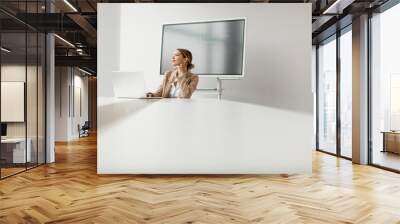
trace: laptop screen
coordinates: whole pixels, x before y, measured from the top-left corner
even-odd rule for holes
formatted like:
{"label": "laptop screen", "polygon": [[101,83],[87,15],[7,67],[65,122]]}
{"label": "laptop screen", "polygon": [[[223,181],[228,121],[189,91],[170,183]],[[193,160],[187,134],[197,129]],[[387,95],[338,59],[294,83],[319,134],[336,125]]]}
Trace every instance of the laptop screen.
{"label": "laptop screen", "polygon": [[1,136],[7,136],[7,124],[3,123],[1,123]]}

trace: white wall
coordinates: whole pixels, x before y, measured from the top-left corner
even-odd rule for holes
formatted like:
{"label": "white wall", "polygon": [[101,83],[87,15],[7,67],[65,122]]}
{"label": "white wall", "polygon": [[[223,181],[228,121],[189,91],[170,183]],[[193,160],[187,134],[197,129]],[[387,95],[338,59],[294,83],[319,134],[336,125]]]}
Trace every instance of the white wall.
{"label": "white wall", "polygon": [[[73,113],[72,126],[72,136],[75,138],[79,137],[79,133],[77,127],[78,124],[83,125],[85,121],[88,121],[88,77],[86,76],[81,76],[84,74],[80,72],[76,70],[75,69],[74,81],[73,86],[74,84],[75,93],[74,91],[75,96],[74,97],[75,103],[74,107],[75,113]],[[78,95],[77,90],[81,90],[80,97],[80,104],[78,101]],[[81,111],[80,113],[79,108],[79,106]]]}
{"label": "white wall", "polygon": [[[37,106],[36,85],[36,66],[29,66],[14,64],[7,64],[2,66],[1,71],[1,81],[7,82],[8,81],[14,81],[23,82],[27,83],[25,79],[27,74],[28,81],[27,94],[27,122],[8,122],[7,129],[7,133],[8,137],[25,137],[25,126],[28,125],[28,138],[32,135],[36,135],[37,127],[37,117],[36,110]],[[7,110],[7,108],[2,108],[2,110]],[[5,95],[1,97],[6,97]],[[24,110],[24,108],[21,109]]]}
{"label": "white wall", "polygon": [[[22,82],[26,83],[26,71],[28,71],[28,74],[32,74],[32,70],[36,72],[36,68],[32,66],[28,66],[16,64],[5,64],[7,65],[2,65],[1,70],[1,82],[14,81]],[[20,137],[25,136],[25,123],[23,122],[10,122],[12,123],[8,123],[7,131],[9,137],[13,136],[14,137]],[[2,108],[2,110],[7,110],[7,108]],[[2,96],[2,98],[3,98],[8,96]],[[24,111],[24,108],[21,109]]]}
{"label": "white wall", "polygon": [[[149,87],[153,89],[158,86],[162,77],[158,75],[161,51],[161,27],[164,22],[179,22],[228,18],[247,17],[246,69],[245,78],[240,81],[225,81],[223,98],[254,103],[312,114],[311,82],[310,78],[311,70],[311,35],[310,12],[311,4],[261,4],[254,4],[122,4],[121,10],[120,41],[120,70],[132,71],[142,71],[146,74]],[[210,80],[201,79],[199,87],[215,87],[214,79]],[[108,80],[111,76],[102,76]],[[193,64],[196,64],[195,54]],[[100,89],[102,95],[105,89]]]}
{"label": "white wall", "polygon": [[120,53],[120,30],[121,4],[103,3],[98,3],[98,18],[97,16],[98,23],[103,25],[97,27],[97,32],[102,34],[97,36],[98,50],[98,55],[97,61],[97,65],[98,71],[102,71],[102,79],[98,79],[97,88],[97,93],[98,97],[105,96],[113,96],[113,91],[111,83],[111,72],[116,71],[120,69],[119,63]]}
{"label": "white wall", "polygon": [[[308,31],[311,26],[306,19],[311,18],[310,11],[311,4],[264,4],[260,3],[248,4],[217,4],[99,4],[99,23],[103,24],[99,29],[98,42],[100,46],[99,51],[98,65],[99,71],[98,96],[113,96],[111,71],[119,70],[136,71],[144,71],[149,89],[157,88],[162,77],[158,75],[159,71],[161,38],[161,23],[173,22],[241,17],[247,17],[247,36],[246,71],[245,78],[240,81],[224,81],[224,98],[260,104],[308,113],[312,113],[312,98],[304,99],[311,96],[311,52],[312,45],[308,43],[312,35]],[[199,88],[215,87],[215,80],[201,79]],[[281,17],[286,14],[291,15],[290,17]]]}
{"label": "white wall", "polygon": [[[37,150],[39,150],[39,162],[44,163],[44,133],[45,135],[44,126],[45,125],[44,118],[44,84],[43,80],[44,76],[41,66],[35,66],[15,63],[11,64],[6,63],[1,66],[1,81],[4,82],[15,82],[14,81],[26,83],[26,108],[20,108],[22,113],[26,112],[27,118],[25,122],[7,122],[7,137],[23,137],[27,136],[31,141],[32,158],[36,158],[32,161],[36,161]],[[0,110],[6,111],[11,108],[3,108]],[[7,97],[2,94],[2,98]],[[18,111],[10,111],[16,113]]]}
{"label": "white wall", "polygon": [[[310,156],[306,159],[311,170],[313,102],[311,73],[311,4],[269,4],[259,3],[221,4],[217,3],[208,4],[98,4],[98,98],[113,97],[111,71],[119,70],[126,71],[144,71],[147,87],[154,90],[160,83],[163,77],[159,75],[159,67],[161,51],[161,25],[165,23],[247,17],[246,67],[245,76],[242,80],[223,81],[224,89],[223,98],[236,101],[261,105],[274,109],[279,109],[305,116],[303,120],[296,123],[283,119],[279,120],[283,128],[298,127],[304,125],[304,130],[310,130],[300,144],[311,146],[295,148],[305,154]],[[208,78],[200,78],[199,88],[215,87],[215,80]],[[284,133],[279,133],[279,137],[287,140],[295,139],[295,136],[288,136]],[[101,112],[98,107],[98,116],[99,129],[103,119]],[[278,112],[272,112],[264,116],[273,117],[279,117]],[[280,145],[271,145],[265,144],[269,147],[280,149]],[[206,97],[196,93],[194,98]],[[274,131],[265,126],[266,133]],[[194,64],[196,64],[196,55],[194,55]]]}
{"label": "white wall", "polygon": [[[83,125],[84,122],[88,120],[88,78],[85,76],[79,70],[69,67],[56,67],[55,94],[55,141],[68,141],[79,137],[78,129],[77,128],[78,124]],[[81,96],[82,114],[80,114],[76,105],[77,104],[75,95],[78,93],[75,91],[77,88],[81,90]]]}
{"label": "white wall", "polygon": [[68,113],[68,109],[69,105],[68,100],[69,96],[68,95],[68,86],[70,82],[68,74],[68,67],[56,67],[55,70],[55,127],[55,141],[68,141],[68,122],[67,122],[69,114]]}

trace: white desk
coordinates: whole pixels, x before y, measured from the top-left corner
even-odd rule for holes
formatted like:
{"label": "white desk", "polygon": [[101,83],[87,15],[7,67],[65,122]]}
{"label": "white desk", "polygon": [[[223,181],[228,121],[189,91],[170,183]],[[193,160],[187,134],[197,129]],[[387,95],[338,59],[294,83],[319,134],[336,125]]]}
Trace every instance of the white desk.
{"label": "white desk", "polygon": [[[30,138],[27,138],[27,142],[28,142],[25,155],[25,138],[7,138],[5,139],[1,139],[1,144],[5,145],[6,147],[10,146],[14,147],[12,149],[12,154],[13,160],[12,158],[12,163],[25,163],[25,159],[26,161],[27,162],[31,162],[31,145],[32,143]],[[6,149],[2,149],[3,152]]]}
{"label": "white desk", "polygon": [[262,106],[225,100],[207,99],[178,100],[174,99],[150,100],[139,100],[98,97],[98,174],[262,174],[285,173],[311,173],[313,124],[312,114],[305,114]]}

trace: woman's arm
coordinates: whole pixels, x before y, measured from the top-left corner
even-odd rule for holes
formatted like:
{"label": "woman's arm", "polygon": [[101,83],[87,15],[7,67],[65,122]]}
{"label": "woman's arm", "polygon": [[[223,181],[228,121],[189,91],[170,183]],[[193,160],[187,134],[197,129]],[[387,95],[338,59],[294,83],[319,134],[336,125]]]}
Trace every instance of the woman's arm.
{"label": "woman's arm", "polygon": [[155,92],[152,92],[146,93],[147,98],[148,97],[162,97],[162,93],[164,88],[165,87],[169,77],[170,73],[171,72],[165,72],[163,81],[162,82],[159,87]]}
{"label": "woman's arm", "polygon": [[189,98],[191,97],[193,93],[197,88],[198,81],[199,79],[197,75],[193,75],[189,80],[184,83],[183,84],[181,88],[182,94],[181,92],[181,97],[184,98]]}

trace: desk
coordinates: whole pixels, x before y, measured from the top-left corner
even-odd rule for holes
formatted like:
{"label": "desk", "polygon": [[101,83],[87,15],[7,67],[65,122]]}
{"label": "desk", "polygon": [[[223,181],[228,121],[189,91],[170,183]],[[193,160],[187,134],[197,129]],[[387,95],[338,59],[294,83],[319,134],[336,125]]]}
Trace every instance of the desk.
{"label": "desk", "polygon": [[381,152],[390,152],[398,154],[400,154],[400,132],[385,131],[380,133],[383,133],[383,151]]}
{"label": "desk", "polygon": [[309,114],[226,100],[206,99],[177,99],[143,100],[98,97],[98,124],[97,165],[99,174],[252,174],[311,173],[312,154],[313,144],[313,114]]}
{"label": "desk", "polygon": [[26,153],[25,155],[25,138],[8,138],[4,139],[1,139],[2,149],[2,158],[5,159],[6,163],[24,163],[27,158],[27,162],[31,162],[31,145],[32,143],[30,138],[27,138],[27,143],[28,141]]}

